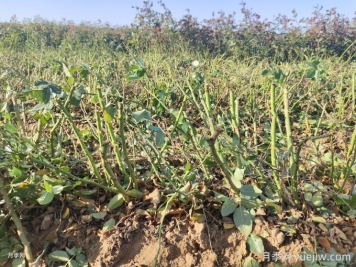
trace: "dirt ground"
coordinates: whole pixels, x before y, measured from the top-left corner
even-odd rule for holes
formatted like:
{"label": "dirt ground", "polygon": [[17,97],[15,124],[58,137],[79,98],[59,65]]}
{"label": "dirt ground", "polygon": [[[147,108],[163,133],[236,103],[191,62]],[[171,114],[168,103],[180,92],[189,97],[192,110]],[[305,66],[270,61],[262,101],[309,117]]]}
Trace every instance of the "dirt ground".
{"label": "dirt ground", "polygon": [[[356,253],[356,221],[346,221],[339,218],[335,218],[332,229],[328,229],[322,224],[311,222],[294,224],[298,234],[290,235],[280,230],[284,223],[283,218],[277,216],[273,217],[257,215],[255,219],[253,232],[263,239],[265,254],[256,254],[250,253],[246,238],[234,227],[230,229],[225,229],[222,218],[206,212],[205,221],[200,223],[186,218],[174,217],[166,219],[161,230],[161,244],[159,240],[160,221],[141,217],[134,214],[123,216],[114,229],[102,234],[102,222],[76,222],[70,217],[61,221],[54,219],[45,231],[43,225],[45,215],[38,216],[32,223],[33,226],[43,224],[36,230],[38,233],[30,235],[31,243],[37,245],[38,253],[43,249],[43,243],[45,239],[53,241],[48,252],[75,246],[83,249],[90,265],[96,267],[114,267],[153,266],[158,252],[157,266],[201,266],[206,267],[225,266],[242,266],[246,257],[252,256],[263,266],[275,266],[275,261],[279,256],[279,260],[285,266],[290,266],[295,263],[299,266],[304,266],[299,256],[305,247],[311,250],[316,246],[328,250],[333,246],[339,254]],[[231,218],[225,218],[225,227],[227,220]]]}

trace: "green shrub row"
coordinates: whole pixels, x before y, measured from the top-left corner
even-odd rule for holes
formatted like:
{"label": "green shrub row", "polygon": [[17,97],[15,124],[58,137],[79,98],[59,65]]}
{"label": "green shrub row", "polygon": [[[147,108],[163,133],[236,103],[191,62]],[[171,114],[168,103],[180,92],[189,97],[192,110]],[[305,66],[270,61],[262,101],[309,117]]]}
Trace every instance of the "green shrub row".
{"label": "green shrub row", "polygon": [[159,1],[162,12],[155,11],[152,1],[145,1],[142,7],[135,7],[137,12],[135,21],[129,26],[113,27],[109,24],[86,22],[78,24],[64,19],[59,22],[49,21],[40,17],[32,19],[26,19],[20,22],[14,16],[9,22],[0,22],[0,44],[2,48],[23,49],[28,46],[32,48],[57,47],[69,44],[74,49],[83,46],[104,46],[113,50],[125,50],[125,46],[132,49],[143,50],[155,48],[171,50],[177,52],[180,47],[188,48],[192,51],[202,52],[215,56],[221,54],[228,56],[235,56],[242,60],[252,57],[267,58],[275,62],[305,59],[305,57],[318,56],[318,57],[337,56],[347,60],[354,59],[356,48],[353,43],[356,38],[356,18],[350,19],[338,13],[335,8],[325,11],[320,7],[316,7],[310,18],[299,19],[295,10],[292,11],[291,16],[279,15],[272,21],[262,20],[260,15],[252,11],[242,4],[241,11],[244,19],[238,23],[235,18],[236,12],[228,15],[222,12],[211,18],[200,22],[189,12],[178,20],[174,19],[172,13],[163,2]]}

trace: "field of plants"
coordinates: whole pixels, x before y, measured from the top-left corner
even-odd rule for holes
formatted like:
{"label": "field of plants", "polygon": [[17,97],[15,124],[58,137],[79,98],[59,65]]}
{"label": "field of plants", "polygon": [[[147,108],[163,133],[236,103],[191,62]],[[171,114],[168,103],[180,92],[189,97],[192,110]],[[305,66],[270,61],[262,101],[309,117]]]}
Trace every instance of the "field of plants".
{"label": "field of plants", "polygon": [[190,12],[177,21],[162,1],[158,3],[161,12],[156,11],[152,2],[145,1],[142,7],[136,7],[137,17],[131,26],[115,27],[100,23],[75,24],[71,21],[52,22],[38,17],[19,22],[15,17],[9,22],[0,22],[0,266],[309,266],[353,266],[356,261],[356,94],[355,83],[356,21],[338,14],[336,9],[327,10],[317,7],[310,18],[299,18],[295,10],[290,17],[280,15],[273,21],[265,20],[242,4],[243,21],[237,21],[234,14],[217,13],[213,18],[198,22]]}

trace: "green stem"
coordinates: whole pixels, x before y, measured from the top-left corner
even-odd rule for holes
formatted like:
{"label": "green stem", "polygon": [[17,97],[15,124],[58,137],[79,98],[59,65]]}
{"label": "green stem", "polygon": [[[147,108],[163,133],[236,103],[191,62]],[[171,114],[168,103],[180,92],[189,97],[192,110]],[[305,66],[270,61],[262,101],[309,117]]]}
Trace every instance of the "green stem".
{"label": "green stem", "polygon": [[344,168],[343,169],[343,176],[344,182],[342,188],[344,187],[352,169],[352,165],[355,163],[356,157],[355,147],[356,141],[356,126],[355,126],[350,142],[347,153],[346,158],[346,164]]}
{"label": "green stem", "polygon": [[119,129],[120,137],[122,141],[122,147],[124,159],[128,167],[130,175],[132,186],[135,188],[137,188],[137,181],[135,172],[129,160],[127,148],[125,140],[126,140],[126,138],[124,132],[124,122],[123,107],[123,103],[120,103],[119,106]]}
{"label": "green stem", "polygon": [[105,186],[99,183],[95,182],[94,181],[80,178],[74,175],[69,172],[55,166],[51,164],[35,158],[36,157],[30,156],[29,155],[29,160],[31,160],[33,162],[46,167],[53,170],[61,173],[75,180],[79,181],[83,183],[92,185],[103,189],[109,192],[115,193],[119,193],[119,192],[125,195],[126,195],[126,191],[125,190],[121,190]]}
{"label": "green stem", "polygon": [[[127,182],[128,175],[125,169],[122,158],[121,157],[117,140],[114,131],[112,124],[112,118],[110,118],[106,120],[104,119],[105,124],[108,131],[111,144],[114,150],[115,155],[117,163],[119,166],[121,171],[124,176],[125,182]],[[103,100],[102,92],[100,88],[97,89],[97,94],[100,107],[105,115],[106,112],[107,113]],[[122,143],[124,143],[126,139],[122,139]],[[128,166],[131,163],[127,162]],[[106,115],[110,116],[109,114]]]}
{"label": "green stem", "polygon": [[[289,111],[289,106],[288,91],[286,87],[284,87],[283,90],[284,109],[285,121],[286,133],[287,145],[287,149],[289,156],[289,164],[288,168],[290,169],[292,173],[295,173],[294,170],[296,166],[295,163],[293,144],[292,137],[292,133],[290,120]],[[292,177],[292,195],[296,204],[298,204],[297,185],[297,176]]]}
{"label": "green stem", "polygon": [[38,121],[38,128],[36,137],[34,141],[36,145],[38,145],[40,141],[42,136],[43,130],[44,125],[40,119]]}
{"label": "green stem", "polygon": [[276,105],[276,100],[275,96],[276,92],[275,87],[272,82],[270,90],[271,90],[271,111],[272,115],[271,128],[271,164],[273,168],[273,177],[278,190],[280,195],[283,196],[283,191],[279,180],[277,168],[276,149],[276,128],[277,120]]}
{"label": "green stem", "polygon": [[295,161],[295,165],[292,182],[293,183],[292,185],[293,187],[297,187],[297,178],[294,178],[298,176],[299,163],[300,153],[303,146],[308,140],[315,140],[329,137],[333,137],[332,136],[331,134],[325,134],[327,135],[315,136],[311,136],[304,139],[298,144],[297,149],[295,155],[296,159]]}
{"label": "green stem", "polygon": [[[233,91],[231,90],[229,94],[230,108],[232,124],[233,127],[237,136],[238,141],[237,139],[238,146],[240,146],[241,140],[240,132],[239,127],[240,123],[239,112],[239,102],[237,98],[236,100]],[[242,162],[241,158],[242,156],[239,152],[236,161],[237,159],[237,167],[241,169],[242,169]]]}
{"label": "green stem", "polygon": [[211,138],[207,140],[208,143],[210,147],[211,152],[215,160],[220,168],[224,174],[226,179],[227,179],[230,186],[233,191],[238,194],[240,190],[236,187],[237,186],[233,183],[232,178],[230,171],[226,168],[226,166],[220,158],[216,150],[215,143],[218,136],[218,135],[222,133],[222,130],[218,128],[213,134]]}
{"label": "green stem", "polygon": [[119,192],[124,194],[125,196],[126,192],[125,190],[122,186],[118,181],[115,174],[114,173],[108,160],[107,159],[108,147],[108,143],[106,142],[101,148],[102,152],[101,157],[102,165],[103,165],[106,172],[106,174],[108,178],[111,182],[118,190]]}
{"label": "green stem", "polygon": [[4,178],[1,174],[0,177],[0,192],[4,200],[6,206],[10,213],[15,225],[16,226],[18,235],[24,247],[24,251],[27,261],[31,264],[34,260],[32,252],[30,245],[30,243],[27,238],[25,234],[25,231],[21,223],[21,221],[14,209],[11,201],[10,198],[5,189]]}
{"label": "green stem", "polygon": [[157,267],[159,262],[159,256],[161,248],[162,238],[162,231],[164,223],[164,221],[166,214],[169,210],[169,206],[172,201],[176,198],[177,198],[178,194],[179,193],[175,193],[170,197],[169,197],[166,203],[164,210],[163,210],[160,222],[159,233],[158,232],[159,236],[158,235],[159,241],[158,248],[154,261],[154,266]]}
{"label": "green stem", "polygon": [[[170,133],[170,136],[174,136],[173,135],[176,130],[180,119],[185,108],[186,103],[188,98],[187,99],[187,95],[185,95],[176,119],[174,123],[173,127]],[[158,156],[156,163],[160,163],[161,158],[162,158],[163,153],[168,146],[169,142],[169,140],[167,140],[162,147]]]}
{"label": "green stem", "polygon": [[352,118],[355,112],[355,108],[356,98],[355,93],[356,95],[355,84],[355,73],[353,73],[352,76],[352,92],[351,90],[352,96],[352,107],[351,116]]}
{"label": "green stem", "polygon": [[59,100],[58,102],[60,107],[66,117],[72,128],[82,148],[85,155],[89,161],[89,163],[92,169],[94,174],[101,184],[102,183],[104,182],[95,163],[91,154],[87,146],[86,145],[84,140],[80,132],[74,123],[72,118],[67,109]]}
{"label": "green stem", "polygon": [[[54,157],[55,157],[55,152],[54,135],[57,131],[57,129],[59,126],[63,121],[64,117],[62,115],[57,121],[50,131],[50,144],[51,156]],[[70,100],[74,92],[74,88],[72,88],[64,104],[64,107],[67,108],[70,103]]]}
{"label": "green stem", "polygon": [[23,137],[24,136],[26,136],[26,134],[25,125],[22,123],[21,118],[20,112],[18,107],[17,102],[15,97],[12,97],[12,101],[15,112],[15,116],[17,121],[17,126],[18,124],[22,132]]}

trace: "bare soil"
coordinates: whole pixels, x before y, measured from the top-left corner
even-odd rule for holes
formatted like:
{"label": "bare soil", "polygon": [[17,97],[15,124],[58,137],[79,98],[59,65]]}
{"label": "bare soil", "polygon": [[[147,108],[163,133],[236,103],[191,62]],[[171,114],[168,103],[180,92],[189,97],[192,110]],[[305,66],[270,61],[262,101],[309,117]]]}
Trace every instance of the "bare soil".
{"label": "bare soil", "polygon": [[83,249],[91,267],[113,267],[154,266],[156,260],[158,266],[201,266],[206,267],[225,266],[242,266],[245,258],[249,256],[253,257],[263,266],[274,266],[277,255],[284,266],[290,266],[295,263],[299,266],[304,266],[298,255],[306,248],[313,250],[317,246],[329,251],[332,246],[342,255],[351,252],[356,253],[356,222],[337,217],[332,221],[333,227],[329,229],[322,224],[311,222],[298,222],[295,226],[297,234],[290,234],[280,231],[282,225],[286,225],[283,215],[277,216],[257,215],[254,222],[254,233],[263,238],[265,254],[251,254],[246,239],[236,228],[224,229],[222,218],[206,211],[205,221],[201,223],[180,217],[168,217],[162,226],[160,236],[160,220],[140,217],[134,214],[123,215],[115,228],[105,233],[101,232],[103,222],[92,221],[87,223],[70,216],[61,220],[54,219],[46,225],[50,212],[50,210],[31,221],[36,233],[28,233],[35,251],[39,254],[43,248],[43,244],[46,239],[52,241],[48,252],[75,246]]}

